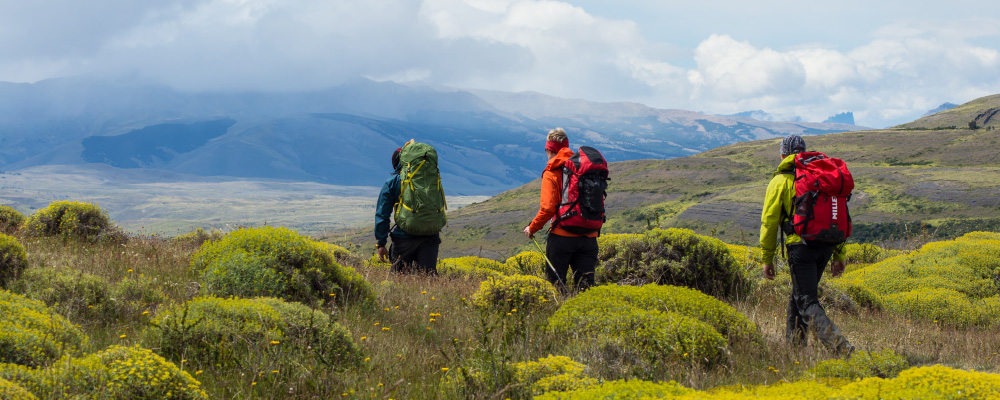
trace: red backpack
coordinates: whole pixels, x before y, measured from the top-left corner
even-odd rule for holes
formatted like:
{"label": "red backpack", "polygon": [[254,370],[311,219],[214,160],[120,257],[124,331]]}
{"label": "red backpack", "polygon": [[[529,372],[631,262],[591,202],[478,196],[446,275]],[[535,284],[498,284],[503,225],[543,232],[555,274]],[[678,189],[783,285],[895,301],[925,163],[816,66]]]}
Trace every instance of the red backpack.
{"label": "red backpack", "polygon": [[796,232],[807,244],[818,243],[828,243],[837,244],[845,242],[852,232],[852,226],[847,204],[850,199],[854,184],[852,176],[843,160],[829,157],[820,152],[805,152],[796,155],[794,162],[795,179],[794,177],[795,194],[793,201],[793,214],[785,229],[786,233]]}
{"label": "red backpack", "polygon": [[584,146],[564,163],[563,169],[561,203],[558,208],[552,227],[558,227],[575,234],[587,234],[599,232],[606,219],[604,203],[609,179],[609,172],[606,160],[599,151],[591,147]]}

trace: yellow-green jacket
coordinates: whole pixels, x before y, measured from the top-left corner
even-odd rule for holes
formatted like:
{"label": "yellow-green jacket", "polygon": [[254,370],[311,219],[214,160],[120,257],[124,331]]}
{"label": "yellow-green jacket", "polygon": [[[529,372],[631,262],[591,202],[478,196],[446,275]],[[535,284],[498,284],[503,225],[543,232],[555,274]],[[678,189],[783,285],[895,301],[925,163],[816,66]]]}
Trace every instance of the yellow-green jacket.
{"label": "yellow-green jacket", "polygon": [[[775,255],[782,216],[792,216],[793,198],[795,194],[793,169],[795,155],[789,155],[781,162],[768,185],[761,217],[760,244],[762,251],[762,262],[767,263],[772,263]],[[835,249],[832,261],[844,261],[846,254],[844,246],[840,245]],[[802,240],[796,233],[786,234],[785,245],[802,243]]]}

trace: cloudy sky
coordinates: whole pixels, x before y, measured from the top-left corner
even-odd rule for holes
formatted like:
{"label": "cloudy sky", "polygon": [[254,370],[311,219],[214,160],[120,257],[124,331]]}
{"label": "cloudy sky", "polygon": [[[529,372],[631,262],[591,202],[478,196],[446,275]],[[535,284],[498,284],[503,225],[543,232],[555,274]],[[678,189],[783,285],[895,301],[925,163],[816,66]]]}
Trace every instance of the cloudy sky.
{"label": "cloudy sky", "polygon": [[31,82],[54,77],[94,74],[140,78],[191,91],[273,91],[322,89],[355,77],[463,87],[537,92],[598,101],[634,101],[661,108],[675,108],[723,114],[758,109],[780,116],[800,116],[815,122],[842,111],[853,111],[858,123],[876,128],[909,121],[946,101],[960,103],[985,95],[1000,93],[1000,21],[994,0],[842,0],[838,2],[714,0],[577,0],[557,1],[515,0],[0,0],[0,81]]}

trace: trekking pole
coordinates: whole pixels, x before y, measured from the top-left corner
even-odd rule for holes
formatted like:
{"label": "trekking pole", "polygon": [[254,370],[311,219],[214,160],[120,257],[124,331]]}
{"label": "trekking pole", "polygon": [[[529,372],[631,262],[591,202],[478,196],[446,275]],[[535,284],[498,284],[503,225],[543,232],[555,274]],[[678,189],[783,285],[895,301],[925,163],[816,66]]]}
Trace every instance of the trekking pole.
{"label": "trekking pole", "polygon": [[568,294],[569,292],[568,288],[554,267],[551,263],[546,254],[542,249],[536,240],[533,235],[528,237],[534,242],[536,247],[542,255],[546,263],[549,268],[555,275],[558,281],[562,287],[564,291]]}

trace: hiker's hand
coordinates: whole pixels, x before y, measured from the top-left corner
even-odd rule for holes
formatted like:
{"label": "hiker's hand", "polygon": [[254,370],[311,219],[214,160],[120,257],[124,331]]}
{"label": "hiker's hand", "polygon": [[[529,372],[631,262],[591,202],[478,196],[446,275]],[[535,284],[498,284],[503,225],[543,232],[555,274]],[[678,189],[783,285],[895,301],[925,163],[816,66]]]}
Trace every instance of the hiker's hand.
{"label": "hiker's hand", "polygon": [[532,238],[533,234],[530,230],[530,226],[526,226],[523,230],[523,232],[527,238]]}
{"label": "hiker's hand", "polygon": [[380,261],[384,262],[387,261],[388,253],[388,251],[386,247],[382,246],[378,246],[377,249],[377,253]]}
{"label": "hiker's hand", "polygon": [[843,261],[833,261],[831,264],[831,272],[833,277],[837,277],[841,275],[845,271],[846,267],[846,263]]}
{"label": "hiker's hand", "polygon": [[765,264],[763,268],[763,272],[764,278],[768,279],[769,280],[773,280],[775,277],[775,272],[774,265],[772,264]]}

